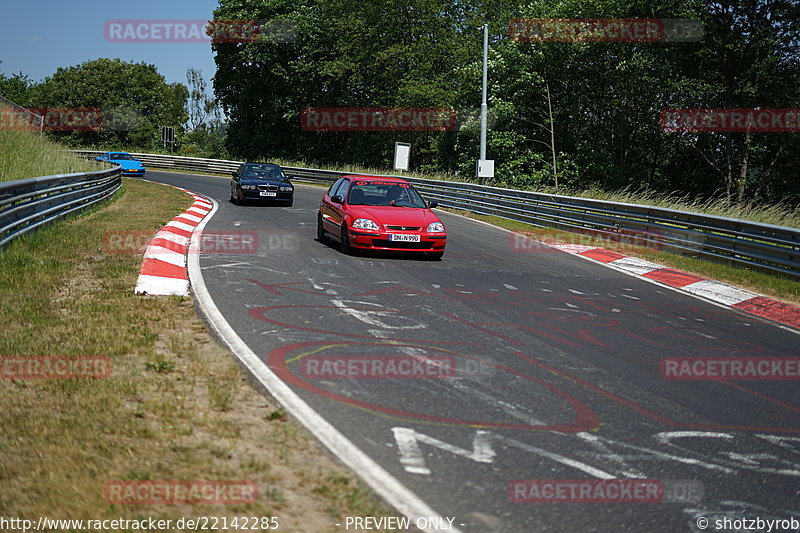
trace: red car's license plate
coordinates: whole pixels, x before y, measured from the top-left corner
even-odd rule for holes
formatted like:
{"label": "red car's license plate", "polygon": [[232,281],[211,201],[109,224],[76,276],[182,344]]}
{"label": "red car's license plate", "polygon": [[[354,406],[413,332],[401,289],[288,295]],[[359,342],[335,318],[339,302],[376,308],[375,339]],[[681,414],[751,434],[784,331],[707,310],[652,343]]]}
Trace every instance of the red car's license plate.
{"label": "red car's license plate", "polygon": [[420,236],[411,234],[389,234],[389,241],[415,242],[420,242]]}

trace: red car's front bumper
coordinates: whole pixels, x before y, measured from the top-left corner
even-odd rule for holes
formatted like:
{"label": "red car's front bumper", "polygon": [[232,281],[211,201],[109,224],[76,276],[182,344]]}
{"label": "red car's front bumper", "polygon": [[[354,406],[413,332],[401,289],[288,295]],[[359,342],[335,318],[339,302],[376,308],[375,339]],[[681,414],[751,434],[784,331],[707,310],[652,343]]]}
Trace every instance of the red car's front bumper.
{"label": "red car's front bumper", "polygon": [[410,251],[419,251],[423,252],[438,251],[444,251],[446,244],[446,234],[440,233],[435,234],[421,233],[412,233],[420,236],[419,242],[397,241],[391,241],[389,232],[369,232],[350,229],[349,234],[350,246],[354,248],[373,250]]}

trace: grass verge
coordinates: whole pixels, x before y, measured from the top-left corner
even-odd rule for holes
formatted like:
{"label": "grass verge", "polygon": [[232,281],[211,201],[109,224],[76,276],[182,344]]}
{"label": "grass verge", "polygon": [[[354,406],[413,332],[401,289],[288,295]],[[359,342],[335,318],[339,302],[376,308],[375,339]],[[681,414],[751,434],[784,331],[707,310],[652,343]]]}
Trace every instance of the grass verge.
{"label": "grass verge", "polygon": [[484,221],[547,243],[561,243],[593,245],[618,252],[628,256],[636,257],[703,277],[744,288],[795,304],[800,305],[800,282],[785,276],[711,261],[698,257],[671,253],[647,247],[605,240],[549,228],[541,228],[520,222],[508,220],[501,217],[476,214],[466,211],[447,208],[443,210],[474,219]]}
{"label": "grass verge", "polygon": [[[394,515],[355,476],[336,465],[304,431],[272,402],[254,389],[229,354],[211,338],[188,297],[140,297],[132,294],[142,257],[137,254],[113,254],[104,248],[104,237],[110,232],[154,232],[190,204],[190,198],[181,191],[128,178],[113,202],[18,240],[0,254],[0,362],[12,356],[109,356],[113,369],[108,379],[0,379],[0,414],[0,515],[28,518],[101,519],[153,517],[167,519],[196,516],[278,516],[282,531],[335,531],[334,524],[346,515]],[[219,480],[257,482],[260,491],[257,501],[243,504],[113,504],[103,497],[104,484],[118,480]]]}
{"label": "grass verge", "polygon": [[[66,173],[100,170],[108,167],[95,161],[77,157],[68,152],[64,151],[63,146],[53,142],[45,136],[30,132],[7,130],[0,129],[0,182]],[[30,154],[38,154],[38,157],[30,157]]]}

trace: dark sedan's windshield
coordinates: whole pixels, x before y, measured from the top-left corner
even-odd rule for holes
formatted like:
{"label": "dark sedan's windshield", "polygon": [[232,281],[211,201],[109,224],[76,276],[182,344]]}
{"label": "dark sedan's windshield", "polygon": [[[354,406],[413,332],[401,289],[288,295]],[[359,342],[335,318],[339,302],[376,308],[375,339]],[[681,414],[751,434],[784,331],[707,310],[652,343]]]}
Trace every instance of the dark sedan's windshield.
{"label": "dark sedan's windshield", "polygon": [[244,166],[242,173],[242,177],[249,178],[253,178],[276,179],[285,181],[287,178],[283,173],[281,168],[275,165],[263,164],[249,164]]}
{"label": "dark sedan's windshield", "polygon": [[423,208],[427,207],[425,203],[417,191],[409,185],[404,183],[383,182],[355,181],[350,189],[348,201],[349,205],[391,206],[402,207]]}
{"label": "dark sedan's windshield", "polygon": [[134,159],[130,154],[122,153],[110,153],[108,157],[112,160],[134,160]]}

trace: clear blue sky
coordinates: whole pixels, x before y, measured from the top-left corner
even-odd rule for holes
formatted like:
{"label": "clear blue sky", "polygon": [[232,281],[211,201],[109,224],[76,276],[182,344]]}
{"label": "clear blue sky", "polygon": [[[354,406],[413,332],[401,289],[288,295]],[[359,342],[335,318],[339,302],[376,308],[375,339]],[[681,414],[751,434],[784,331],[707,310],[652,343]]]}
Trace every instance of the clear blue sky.
{"label": "clear blue sky", "polygon": [[125,20],[186,20],[210,19],[218,4],[217,0],[24,0],[20,1],[0,0],[0,72],[10,75],[21,71],[36,81],[53,74],[58,67],[67,67],[100,57],[119,58],[125,61],[144,62],[155,65],[168,82],[186,82],[185,72],[188,67],[199,68],[208,82],[216,70],[209,43],[113,43],[105,40],[104,25],[108,20],[120,19]]}

